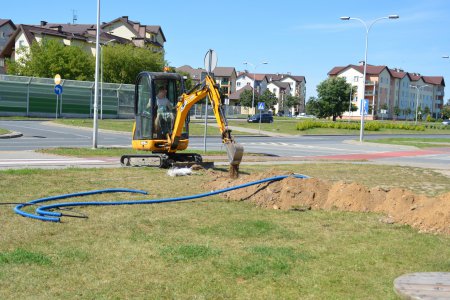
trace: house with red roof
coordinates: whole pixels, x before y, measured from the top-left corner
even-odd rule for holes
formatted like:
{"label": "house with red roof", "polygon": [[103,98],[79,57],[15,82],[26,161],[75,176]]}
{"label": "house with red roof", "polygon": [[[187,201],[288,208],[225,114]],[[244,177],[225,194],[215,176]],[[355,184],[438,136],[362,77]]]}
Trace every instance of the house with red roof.
{"label": "house with red roof", "polygon": [[[16,25],[9,19],[0,19],[0,52],[3,50],[7,43],[10,37],[16,29]],[[4,60],[0,60],[0,74],[1,74],[5,73],[4,66]]]}
{"label": "house with red roof", "polygon": [[[277,97],[278,101],[274,108],[276,114],[280,111],[289,110],[284,113],[298,114],[305,111],[306,91],[306,80],[304,76],[294,75],[289,73],[285,74],[278,73],[276,74],[256,74],[245,71],[238,74],[236,86],[238,90],[246,86],[253,87],[253,83],[255,86],[255,93],[262,94],[267,88]],[[294,96],[300,98],[300,102],[298,106],[287,108],[283,106],[288,95]]]}
{"label": "house with red roof", "polygon": [[[49,23],[45,21],[41,21],[39,25],[26,25],[22,24],[18,25],[14,32],[10,34],[9,38],[2,49],[0,49],[0,64],[7,58],[14,60],[18,59],[20,54],[17,50],[21,48],[29,48],[32,43],[40,41],[45,38],[50,38],[60,40],[65,46],[79,46],[95,55],[96,28],[96,24],[71,24]],[[155,52],[162,52],[166,41],[164,34],[160,26],[152,25],[145,25],[129,20],[127,16],[123,16],[112,21],[101,25],[100,39],[100,43],[104,45],[108,43],[128,44],[132,44],[139,47],[145,47]]]}

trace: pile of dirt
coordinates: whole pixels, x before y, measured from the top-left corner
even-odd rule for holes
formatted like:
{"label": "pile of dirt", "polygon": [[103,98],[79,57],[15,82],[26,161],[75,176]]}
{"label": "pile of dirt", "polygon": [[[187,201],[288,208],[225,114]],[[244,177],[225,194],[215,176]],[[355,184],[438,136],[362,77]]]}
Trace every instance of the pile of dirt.
{"label": "pile of dirt", "polygon": [[[300,179],[292,177],[288,177],[279,181],[264,183],[250,186],[222,194],[226,199],[238,201],[249,201],[262,208],[289,210],[333,210],[359,212],[379,212],[386,216],[381,220],[388,223],[408,224],[422,232],[428,232],[450,234],[450,192],[434,198],[415,194],[408,190],[397,188],[389,189],[377,188],[368,188],[358,183],[338,182],[332,182],[315,178],[305,179]],[[269,172],[246,175],[240,175],[239,179],[231,180],[225,175],[219,173],[211,172],[213,180],[207,184],[206,188],[216,190],[263,179],[274,176],[291,174],[277,171],[267,171]]]}

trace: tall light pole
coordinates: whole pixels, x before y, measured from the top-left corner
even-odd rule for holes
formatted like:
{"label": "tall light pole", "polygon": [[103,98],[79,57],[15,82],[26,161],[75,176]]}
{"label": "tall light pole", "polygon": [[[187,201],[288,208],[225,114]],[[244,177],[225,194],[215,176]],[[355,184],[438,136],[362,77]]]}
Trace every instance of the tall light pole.
{"label": "tall light pole", "polygon": [[[369,31],[375,22],[385,19],[397,19],[400,17],[397,15],[390,15],[385,17],[381,17],[375,20],[368,24],[361,19],[359,18],[347,17],[349,16],[340,17],[341,20],[356,20],[362,23],[366,29],[365,40],[364,66],[363,69],[363,83],[362,94],[363,100],[362,98],[363,102],[365,98],[365,92],[367,65],[368,40]],[[361,115],[360,138],[360,142],[363,142],[364,136],[364,107],[360,107]],[[372,104],[373,110],[374,108],[374,98]],[[365,105],[361,102],[361,106]]]}
{"label": "tall light pole", "polygon": [[414,85],[410,85],[411,88],[415,88],[417,92],[416,99],[416,103],[415,120],[415,124],[417,124],[418,116],[418,108],[419,98],[420,90],[423,88],[429,86],[427,85],[418,86]]}
{"label": "tall light pole", "polygon": [[243,64],[247,65],[251,65],[253,68],[253,86],[252,91],[253,89],[252,96],[252,112],[255,113],[254,110],[255,91],[255,77],[256,67],[259,65],[268,64],[268,62],[262,62],[259,64],[255,65],[249,62],[244,62]]}
{"label": "tall light pole", "polygon": [[93,125],[93,146],[91,146],[95,149],[97,148],[98,128],[98,74],[100,53],[99,49],[100,25],[100,0],[97,0],[97,14],[96,37],[96,51],[95,74],[95,80],[94,87],[95,85],[94,98],[94,105],[93,110],[94,108]]}

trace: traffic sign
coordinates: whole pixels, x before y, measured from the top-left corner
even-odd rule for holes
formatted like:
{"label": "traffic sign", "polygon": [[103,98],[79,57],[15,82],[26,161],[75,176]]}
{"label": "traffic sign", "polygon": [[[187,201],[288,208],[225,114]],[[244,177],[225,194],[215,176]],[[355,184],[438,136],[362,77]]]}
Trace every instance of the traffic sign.
{"label": "traffic sign", "polygon": [[265,108],[265,103],[263,102],[258,102],[258,110],[264,110]]}
{"label": "traffic sign", "polygon": [[61,85],[57,84],[56,86],[55,84],[54,91],[56,95],[61,95],[63,92],[63,87]]}
{"label": "traffic sign", "polygon": [[215,51],[211,49],[206,53],[204,60],[204,66],[208,73],[212,73],[217,65],[217,55]]}
{"label": "traffic sign", "polygon": [[61,76],[58,74],[56,74],[54,78],[55,85],[59,85],[61,82]]}
{"label": "traffic sign", "polygon": [[368,99],[361,99],[360,102],[360,107],[359,111],[361,115],[367,115],[368,113],[369,106],[369,102]]}

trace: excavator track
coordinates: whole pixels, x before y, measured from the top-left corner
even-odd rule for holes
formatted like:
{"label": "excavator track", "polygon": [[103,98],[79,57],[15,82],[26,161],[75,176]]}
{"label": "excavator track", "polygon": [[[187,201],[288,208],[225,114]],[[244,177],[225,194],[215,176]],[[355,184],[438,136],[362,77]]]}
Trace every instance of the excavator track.
{"label": "excavator track", "polygon": [[198,154],[194,153],[153,153],[151,154],[142,154],[144,155],[137,154],[123,155],[120,159],[121,165],[125,167],[156,167],[160,168],[183,167],[190,167],[194,165],[198,165],[204,168],[210,168],[214,167],[214,162],[203,162],[202,156]]}

